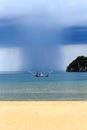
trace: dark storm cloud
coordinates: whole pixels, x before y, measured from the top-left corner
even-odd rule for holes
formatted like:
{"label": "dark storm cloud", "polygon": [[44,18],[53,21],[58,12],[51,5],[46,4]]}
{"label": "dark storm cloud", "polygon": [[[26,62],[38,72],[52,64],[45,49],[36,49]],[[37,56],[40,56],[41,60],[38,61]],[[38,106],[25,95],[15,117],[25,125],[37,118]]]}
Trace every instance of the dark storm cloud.
{"label": "dark storm cloud", "polygon": [[[61,60],[60,46],[64,44],[76,44],[80,42],[81,43],[86,43],[87,39],[87,33],[86,29],[79,29],[83,27],[79,27],[87,24],[87,4],[86,0],[80,0],[80,3],[79,0],[44,0],[29,0],[31,1],[25,0],[11,0],[5,1],[7,0],[1,0],[0,3],[0,47],[18,47],[23,49],[23,56],[24,68],[28,70],[31,69],[58,69],[60,68]],[[78,27],[75,25],[79,25],[80,26]]]}
{"label": "dark storm cloud", "polygon": [[62,40],[63,44],[87,44],[87,26],[70,26],[72,27],[68,27],[64,29],[63,28],[63,32],[62,35],[63,33],[62,37],[63,36]]}

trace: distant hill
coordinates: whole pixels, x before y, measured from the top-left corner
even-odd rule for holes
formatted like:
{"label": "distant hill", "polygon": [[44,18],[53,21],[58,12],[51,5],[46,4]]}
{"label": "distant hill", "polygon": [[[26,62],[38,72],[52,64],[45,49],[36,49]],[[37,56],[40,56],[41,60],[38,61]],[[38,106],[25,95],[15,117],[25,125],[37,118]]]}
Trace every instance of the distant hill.
{"label": "distant hill", "polygon": [[71,72],[87,72],[87,57],[83,56],[78,56],[77,58],[70,63],[67,67],[66,71]]}

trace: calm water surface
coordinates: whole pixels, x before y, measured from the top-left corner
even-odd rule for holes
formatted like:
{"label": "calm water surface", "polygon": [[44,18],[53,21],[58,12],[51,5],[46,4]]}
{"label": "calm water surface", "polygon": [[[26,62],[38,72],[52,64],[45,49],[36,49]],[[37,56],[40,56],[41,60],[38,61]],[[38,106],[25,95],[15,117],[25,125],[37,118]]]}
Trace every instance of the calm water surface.
{"label": "calm water surface", "polygon": [[79,73],[57,72],[59,73],[54,73],[52,74],[48,77],[44,77],[36,78],[31,75],[26,73],[25,75],[24,73],[18,74],[0,74],[0,100],[3,101],[58,101],[77,100],[87,100],[87,73]]}

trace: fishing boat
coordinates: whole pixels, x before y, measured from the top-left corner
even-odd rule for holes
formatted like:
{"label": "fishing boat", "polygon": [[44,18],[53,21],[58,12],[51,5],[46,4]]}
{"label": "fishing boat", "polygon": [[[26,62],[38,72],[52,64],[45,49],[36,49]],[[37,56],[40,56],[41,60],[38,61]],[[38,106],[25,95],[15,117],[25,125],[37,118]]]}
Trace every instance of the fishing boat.
{"label": "fishing boat", "polygon": [[42,73],[37,73],[33,76],[38,77],[48,77],[48,74],[44,74],[41,72]]}
{"label": "fishing boat", "polygon": [[42,73],[36,72],[38,73],[34,73],[31,71],[29,71],[27,72],[31,74],[35,77],[49,77],[49,75],[54,71],[51,71],[47,73],[44,73],[40,72]]}

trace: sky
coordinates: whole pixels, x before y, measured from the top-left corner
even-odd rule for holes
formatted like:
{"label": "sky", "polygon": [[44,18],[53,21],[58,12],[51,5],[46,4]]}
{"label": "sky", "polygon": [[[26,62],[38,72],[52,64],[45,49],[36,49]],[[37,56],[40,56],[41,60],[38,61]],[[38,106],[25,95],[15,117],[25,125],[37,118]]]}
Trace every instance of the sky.
{"label": "sky", "polygon": [[85,0],[0,0],[0,71],[25,71],[32,70],[39,71],[46,70],[44,71],[57,70],[66,70],[67,65],[75,58],[79,55],[83,55],[87,56],[86,47],[87,49],[87,1]]}

